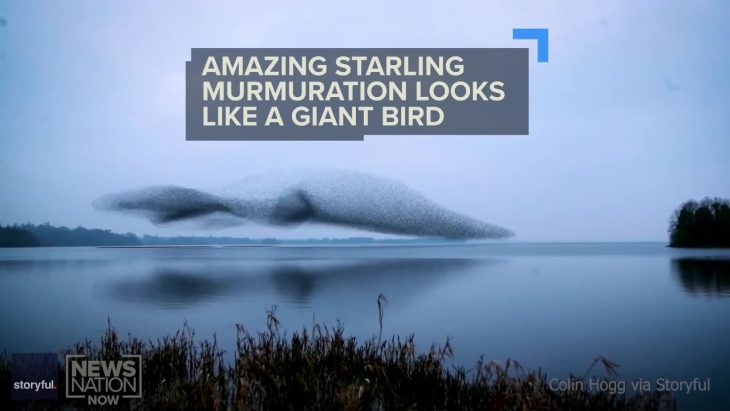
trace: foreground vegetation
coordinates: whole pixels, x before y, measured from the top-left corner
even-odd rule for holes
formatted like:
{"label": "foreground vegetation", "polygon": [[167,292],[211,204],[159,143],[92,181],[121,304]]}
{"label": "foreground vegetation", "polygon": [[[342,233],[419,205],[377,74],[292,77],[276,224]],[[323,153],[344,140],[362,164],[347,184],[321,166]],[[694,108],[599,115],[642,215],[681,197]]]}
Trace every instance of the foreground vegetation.
{"label": "foreground vegetation", "polygon": [[[216,340],[196,342],[194,332],[187,326],[176,334],[159,340],[146,342],[130,336],[123,339],[110,325],[98,345],[89,341],[77,344],[65,353],[85,354],[93,359],[119,359],[122,354],[141,354],[143,358],[143,399],[121,404],[122,409],[177,410],[300,410],[403,410],[484,409],[501,410],[655,410],[661,405],[658,392],[631,397],[584,391],[554,391],[549,388],[547,377],[539,372],[527,372],[515,361],[509,360],[504,365],[480,360],[472,370],[446,367],[453,352],[449,340],[441,347],[433,346],[423,354],[418,354],[412,337],[383,340],[379,337],[361,342],[346,336],[341,326],[331,328],[317,325],[288,336],[281,332],[274,311],[269,311],[267,330],[253,334],[242,326],[238,326],[237,349],[232,363],[226,362]],[[82,400],[9,404],[10,382],[8,358],[4,355],[0,360],[0,381],[3,390],[0,408],[9,409],[24,405],[34,409],[73,407],[85,408]],[[601,356],[593,364],[602,364],[609,377],[614,376],[616,365]],[[59,395],[64,392],[63,370],[60,371]],[[592,365],[582,380],[594,369]]]}
{"label": "foreground vegetation", "polygon": [[671,217],[669,230],[670,238],[670,246],[675,247],[730,247],[730,200],[717,198],[705,198],[699,202],[692,200],[687,201],[678,208]]}

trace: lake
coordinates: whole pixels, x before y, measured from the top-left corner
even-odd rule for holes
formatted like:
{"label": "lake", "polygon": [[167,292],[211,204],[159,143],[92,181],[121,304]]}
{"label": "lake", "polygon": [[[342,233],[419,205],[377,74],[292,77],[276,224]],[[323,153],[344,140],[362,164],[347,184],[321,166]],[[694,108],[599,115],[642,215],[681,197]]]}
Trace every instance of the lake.
{"label": "lake", "polygon": [[[177,331],[187,322],[201,339],[216,335],[220,344],[231,353],[235,346],[235,323],[240,323],[253,330],[264,329],[267,309],[276,304],[278,318],[287,331],[311,325],[313,321],[335,324],[339,319],[348,333],[365,339],[378,334],[377,296],[381,293],[389,300],[384,309],[383,335],[413,333],[422,351],[451,337],[457,363],[471,367],[480,355],[502,362],[511,357],[530,370],[539,367],[551,377],[567,379],[569,371],[581,376],[599,354],[619,364],[620,380],[667,378],[673,380],[711,379],[711,391],[677,395],[680,409],[720,409],[730,403],[730,250],[677,250],[660,243],[492,243],[471,245],[293,246],[212,248],[46,248],[0,249],[0,349],[12,352],[57,351],[87,337],[98,339],[109,320],[122,333],[150,339]],[[594,374],[605,377],[603,370],[595,367]]]}

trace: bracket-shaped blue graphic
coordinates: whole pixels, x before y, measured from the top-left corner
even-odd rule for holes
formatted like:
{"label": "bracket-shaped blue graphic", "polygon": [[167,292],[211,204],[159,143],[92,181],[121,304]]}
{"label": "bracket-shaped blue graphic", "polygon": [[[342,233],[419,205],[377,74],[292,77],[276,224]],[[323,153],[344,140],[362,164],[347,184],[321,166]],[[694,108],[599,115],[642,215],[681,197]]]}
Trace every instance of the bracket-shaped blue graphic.
{"label": "bracket-shaped blue graphic", "polygon": [[523,28],[515,28],[513,31],[513,39],[521,40],[524,39],[532,39],[537,40],[537,52],[538,62],[548,62],[548,28],[535,28],[531,29]]}

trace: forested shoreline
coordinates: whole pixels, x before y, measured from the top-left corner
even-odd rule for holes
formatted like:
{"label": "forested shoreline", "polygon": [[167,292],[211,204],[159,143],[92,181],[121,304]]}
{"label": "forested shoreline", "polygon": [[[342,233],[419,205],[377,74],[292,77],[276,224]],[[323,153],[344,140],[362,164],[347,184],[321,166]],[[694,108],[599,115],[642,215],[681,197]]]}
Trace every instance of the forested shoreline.
{"label": "forested shoreline", "polygon": [[430,239],[395,238],[391,239],[378,239],[370,237],[292,239],[258,238],[219,236],[180,236],[170,237],[147,235],[139,236],[133,233],[116,233],[106,229],[93,229],[82,227],[71,228],[63,226],[54,226],[48,223],[38,225],[27,223],[28,224],[0,225],[0,247],[62,247],[85,246],[116,246],[121,247],[144,246],[179,246],[202,245],[265,245],[288,244],[376,244],[427,243],[441,242],[445,240]]}
{"label": "forested shoreline", "polygon": [[700,201],[690,200],[685,202],[676,209],[670,220],[669,232],[670,238],[670,247],[687,248],[730,248],[730,200],[726,199],[706,197]]}

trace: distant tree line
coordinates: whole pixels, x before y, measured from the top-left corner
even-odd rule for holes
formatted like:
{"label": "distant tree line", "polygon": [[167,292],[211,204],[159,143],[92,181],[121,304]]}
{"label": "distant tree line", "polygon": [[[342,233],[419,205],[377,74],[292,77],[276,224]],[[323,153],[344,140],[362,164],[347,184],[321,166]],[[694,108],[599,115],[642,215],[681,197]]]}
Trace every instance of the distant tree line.
{"label": "distant tree line", "polygon": [[693,200],[687,201],[680,206],[671,217],[669,230],[670,240],[670,246],[675,247],[730,247],[730,200],[717,198],[705,198],[698,202]]}
{"label": "distant tree line", "polygon": [[31,247],[54,246],[132,246],[203,245],[264,245],[287,244],[336,244],[427,243],[443,241],[435,239],[412,239],[408,238],[376,239],[369,237],[295,239],[283,239],[265,238],[261,239],[242,237],[188,236],[167,237],[144,235],[140,237],[132,233],[120,234],[104,229],[90,229],[82,227],[70,228],[62,226],[57,227],[47,223],[39,225],[29,224],[0,226],[0,247]]}
{"label": "distant tree line", "polygon": [[0,226],[0,247],[35,247],[40,246],[40,242],[31,232],[16,225],[12,226]]}
{"label": "distant tree line", "polygon": [[48,246],[96,246],[100,245],[113,246],[125,246],[142,245],[141,240],[135,235],[131,233],[123,234],[114,233],[109,230],[95,229],[88,229],[83,227],[69,228],[64,226],[58,227],[46,223],[39,225],[31,224],[0,226],[0,247],[25,247]]}
{"label": "distant tree line", "polygon": [[264,244],[268,245],[275,244],[279,244],[279,241],[271,238],[259,239],[232,237],[198,236],[187,236],[167,237],[143,235],[141,239],[142,244],[148,246],[184,245],[241,245]]}
{"label": "distant tree line", "polygon": [[326,238],[287,239],[267,238],[230,237],[204,236],[188,236],[166,237],[145,235],[141,237],[142,245],[151,246],[180,245],[292,245],[314,244],[327,245],[356,244],[406,244],[421,243],[426,244],[437,243],[447,241],[451,243],[464,241],[460,240],[448,240],[425,238],[398,238],[378,239],[370,237]]}

